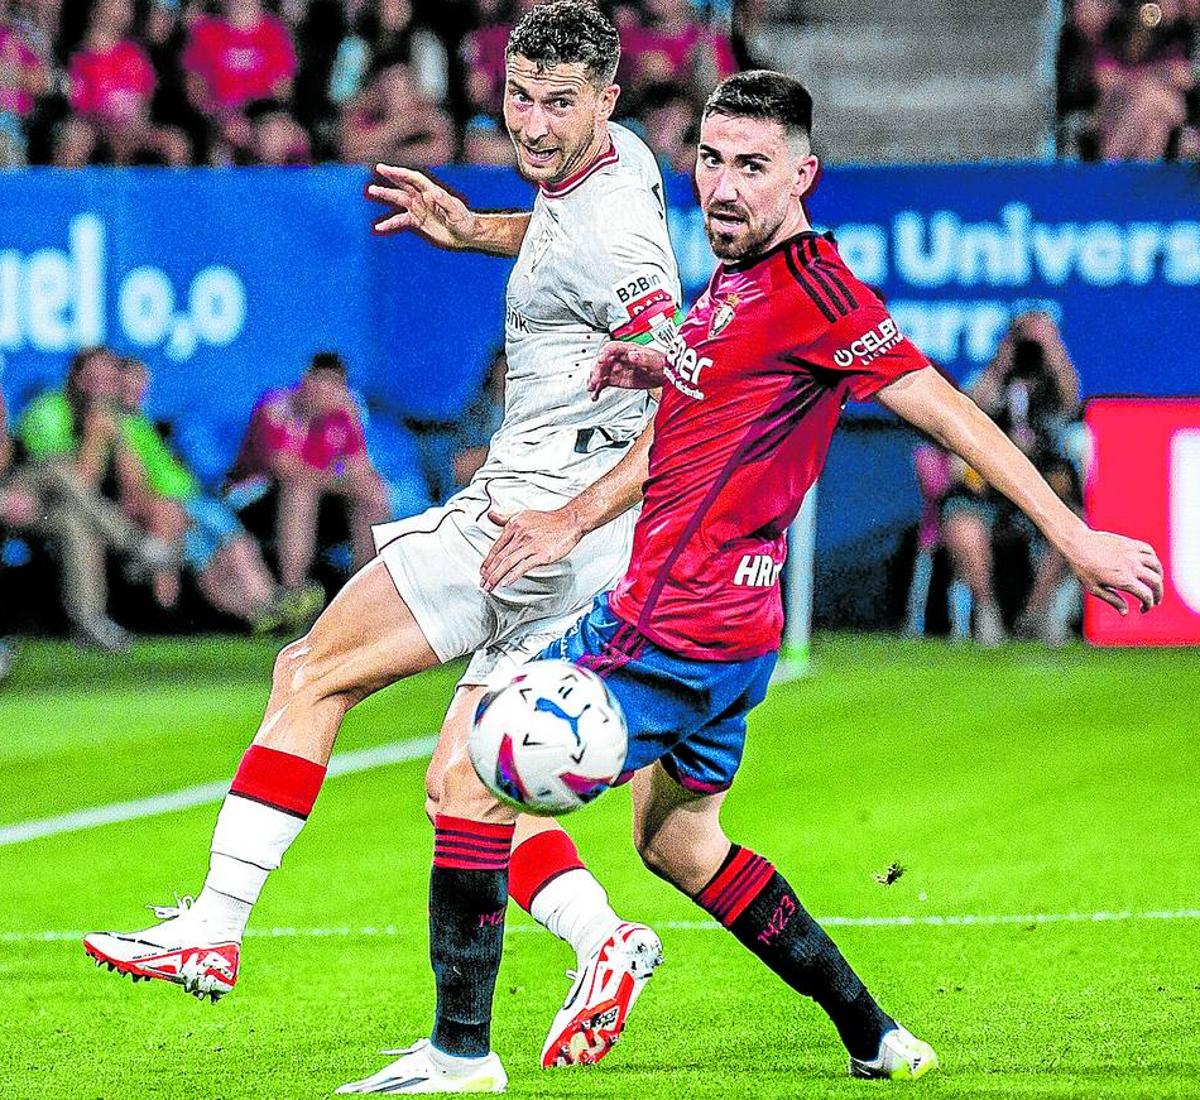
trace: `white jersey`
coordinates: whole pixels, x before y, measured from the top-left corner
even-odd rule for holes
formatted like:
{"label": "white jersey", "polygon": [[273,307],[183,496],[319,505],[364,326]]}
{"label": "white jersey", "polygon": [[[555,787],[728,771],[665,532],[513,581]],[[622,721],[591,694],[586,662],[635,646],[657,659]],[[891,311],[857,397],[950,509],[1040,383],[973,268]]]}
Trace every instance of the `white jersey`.
{"label": "white jersey", "polygon": [[477,476],[501,508],[550,507],[576,495],[615,465],[642,431],[654,411],[647,393],[610,388],[592,402],[585,385],[600,347],[610,339],[654,340],[674,323],[681,299],[679,276],[668,235],[661,175],[652,152],[629,129],[610,123],[611,147],[574,177],[554,187],[540,189],[506,292],[506,382],[504,418]]}

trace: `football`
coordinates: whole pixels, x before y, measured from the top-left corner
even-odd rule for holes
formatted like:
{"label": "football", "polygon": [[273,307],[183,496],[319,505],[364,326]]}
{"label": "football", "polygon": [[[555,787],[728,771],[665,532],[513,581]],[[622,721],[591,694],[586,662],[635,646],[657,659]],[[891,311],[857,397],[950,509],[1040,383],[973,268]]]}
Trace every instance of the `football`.
{"label": "football", "polygon": [[477,708],[469,740],[469,752],[474,768],[484,784],[501,799],[529,813],[557,816],[578,809],[608,788],[622,772],[627,754],[627,727],[621,707],[602,680],[592,672],[563,661],[545,660],[528,663],[510,682],[484,696]]}

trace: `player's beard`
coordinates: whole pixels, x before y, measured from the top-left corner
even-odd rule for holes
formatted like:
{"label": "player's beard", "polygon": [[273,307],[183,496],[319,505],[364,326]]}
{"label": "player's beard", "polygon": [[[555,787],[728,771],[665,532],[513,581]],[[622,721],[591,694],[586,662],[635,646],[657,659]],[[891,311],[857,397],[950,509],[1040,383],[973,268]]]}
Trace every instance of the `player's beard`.
{"label": "player's beard", "polygon": [[[569,149],[560,138],[555,146],[558,152],[553,173],[532,171],[522,155],[519,147],[517,151],[516,164],[518,172],[526,181],[553,187],[559,184],[584,166],[586,153],[590,142],[585,138],[579,140]],[[519,139],[510,134],[515,145],[520,145]]]}
{"label": "player's beard", "polygon": [[706,211],[704,224],[707,237],[713,252],[719,260],[735,262],[757,254],[771,237],[778,227],[755,227],[744,211],[738,210],[730,212],[743,219],[739,228],[731,231],[714,222],[711,211]]}

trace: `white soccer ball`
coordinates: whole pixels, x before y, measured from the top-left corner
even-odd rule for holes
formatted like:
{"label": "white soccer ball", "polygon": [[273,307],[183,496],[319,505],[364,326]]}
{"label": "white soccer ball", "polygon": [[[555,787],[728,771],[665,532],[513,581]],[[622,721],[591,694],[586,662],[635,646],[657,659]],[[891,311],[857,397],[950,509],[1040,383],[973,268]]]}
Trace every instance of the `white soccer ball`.
{"label": "white soccer ball", "polygon": [[530,661],[509,683],[485,695],[477,708],[468,743],[472,764],[483,783],[502,800],[533,814],[557,815],[573,811],[598,796],[614,782],[624,768],[628,744],[627,726],[621,707],[602,680],[594,673],[561,660]]}

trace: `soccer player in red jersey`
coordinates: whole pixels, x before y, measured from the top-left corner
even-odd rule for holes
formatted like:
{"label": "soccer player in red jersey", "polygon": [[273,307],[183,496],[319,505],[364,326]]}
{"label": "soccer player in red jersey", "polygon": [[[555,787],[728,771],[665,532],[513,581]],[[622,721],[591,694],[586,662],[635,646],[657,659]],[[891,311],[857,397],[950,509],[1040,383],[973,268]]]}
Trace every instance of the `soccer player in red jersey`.
{"label": "soccer player in red jersey", "polygon": [[[1124,611],[1127,592],[1147,611],[1162,598],[1162,568],[1148,544],[1091,529],[1064,505],[1028,461],[972,401],[947,382],[899,331],[876,295],[847,269],[831,239],[813,232],[802,204],[819,171],[809,143],[812,101],[801,84],[778,73],[751,72],[728,78],[709,98],[702,121],[696,179],[710,242],[721,263],[665,355],[650,348],[606,344],[591,375],[591,387],[663,388],[631,562],[623,581],[542,656],[569,660],[599,672],[621,704],[629,726],[636,845],[646,865],[696,901],[797,992],[811,998],[827,1012],[849,1053],[852,1076],[896,1079],[919,1077],[937,1065],[935,1052],[885,1013],[771,862],[726,837],[718,814],[741,759],[748,712],[764,697],[781,638],[782,610],[778,581],[785,553],[785,532],[821,469],[841,410],[850,399],[875,398],[965,460],[1027,513],[1091,592]],[[501,1091],[505,1074],[490,1046],[491,994],[499,961],[513,813],[485,791],[464,756],[447,770],[441,808],[455,823],[436,832],[430,899],[431,954],[438,989],[433,1037],[375,1075],[339,1092]],[[589,1021],[576,1021],[572,1035],[587,1041]],[[430,1045],[444,1056],[434,1070],[424,1053]]]}

